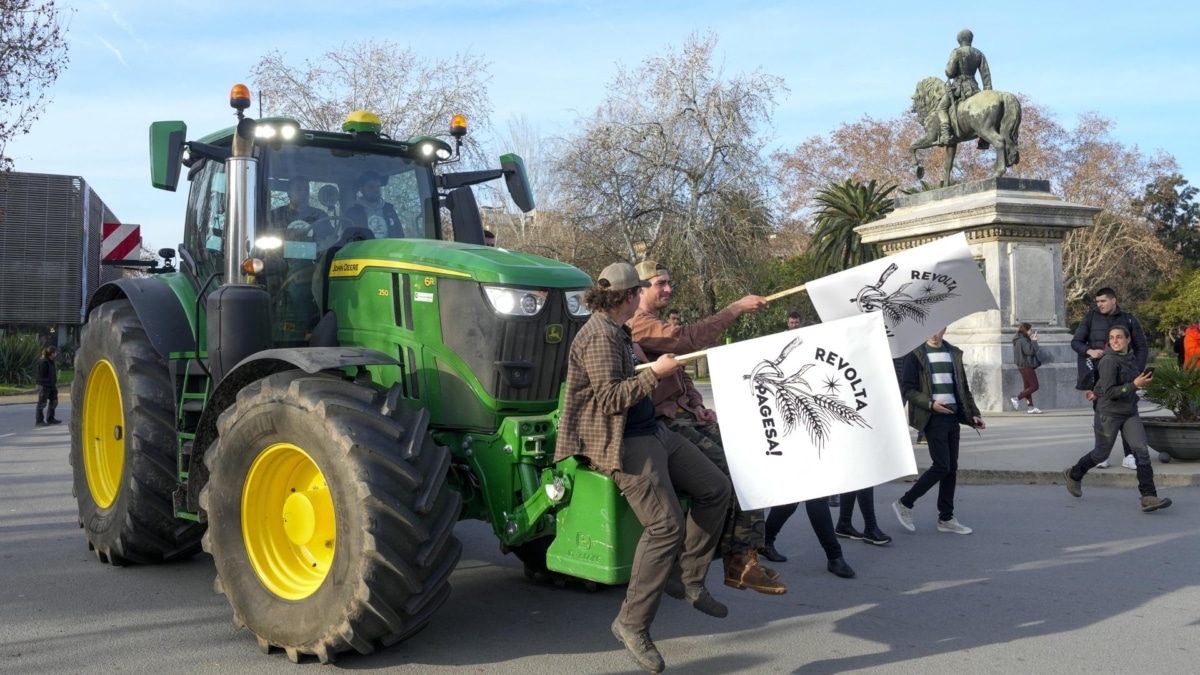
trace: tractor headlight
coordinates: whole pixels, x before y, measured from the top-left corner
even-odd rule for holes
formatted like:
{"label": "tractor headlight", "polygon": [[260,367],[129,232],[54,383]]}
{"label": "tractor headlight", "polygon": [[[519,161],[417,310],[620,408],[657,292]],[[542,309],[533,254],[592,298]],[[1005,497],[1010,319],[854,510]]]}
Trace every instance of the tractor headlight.
{"label": "tractor headlight", "polygon": [[545,303],[548,293],[545,291],[513,288],[500,286],[484,286],[485,293],[494,311],[500,314],[515,316],[535,316],[541,311]]}
{"label": "tractor headlight", "polygon": [[583,300],[584,290],[566,291],[566,299],[568,312],[573,316],[578,317],[587,316],[591,314],[591,310],[586,305]]}

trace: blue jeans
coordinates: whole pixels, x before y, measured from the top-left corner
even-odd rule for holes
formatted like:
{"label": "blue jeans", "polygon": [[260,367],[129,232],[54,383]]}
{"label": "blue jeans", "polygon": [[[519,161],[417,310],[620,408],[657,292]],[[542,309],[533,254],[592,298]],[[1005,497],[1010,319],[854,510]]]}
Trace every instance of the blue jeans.
{"label": "blue jeans", "polygon": [[932,464],[917,480],[913,486],[899,500],[902,505],[911,509],[916,501],[936,484],[939,488],[937,502],[940,521],[947,521],[953,518],[957,466],[959,456],[960,426],[956,415],[934,413],[924,431]]}

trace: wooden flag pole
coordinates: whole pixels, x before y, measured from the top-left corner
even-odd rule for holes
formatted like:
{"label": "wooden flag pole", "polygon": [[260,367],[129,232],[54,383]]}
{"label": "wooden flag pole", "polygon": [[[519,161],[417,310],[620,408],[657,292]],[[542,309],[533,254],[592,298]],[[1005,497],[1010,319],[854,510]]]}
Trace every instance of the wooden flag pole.
{"label": "wooden flag pole", "polygon": [[[708,350],[702,350],[695,352],[675,356],[676,361],[684,362],[697,359],[706,355]],[[652,363],[643,363],[636,366],[636,370],[640,371],[650,367]]]}
{"label": "wooden flag pole", "polygon": [[775,293],[765,297],[766,302],[770,302],[799,292],[805,290],[806,286],[807,285],[803,284],[796,287]]}

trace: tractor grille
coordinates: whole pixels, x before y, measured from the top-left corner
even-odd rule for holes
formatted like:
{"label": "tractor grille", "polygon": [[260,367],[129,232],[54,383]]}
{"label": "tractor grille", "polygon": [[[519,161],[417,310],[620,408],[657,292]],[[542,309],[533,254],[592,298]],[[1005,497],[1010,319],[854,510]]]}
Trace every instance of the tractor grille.
{"label": "tractor grille", "polygon": [[[534,318],[499,316],[491,309],[478,282],[440,279],[438,283],[443,340],[471,369],[490,396],[507,401],[556,401],[563,381],[571,341],[588,317],[572,317],[567,310],[563,290],[551,290],[541,313]],[[562,336],[558,342],[549,342],[546,337],[553,332]]]}

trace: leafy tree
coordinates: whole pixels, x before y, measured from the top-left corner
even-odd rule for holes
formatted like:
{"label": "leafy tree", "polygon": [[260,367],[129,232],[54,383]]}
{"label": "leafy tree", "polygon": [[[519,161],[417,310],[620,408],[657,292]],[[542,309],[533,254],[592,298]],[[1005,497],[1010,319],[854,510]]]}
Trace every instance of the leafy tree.
{"label": "leafy tree", "polygon": [[47,91],[68,64],[68,45],[65,32],[64,10],[56,5],[54,0],[0,0],[0,170],[11,170],[14,162],[3,153],[8,141],[27,133],[48,104]]}
{"label": "leafy tree", "polygon": [[[303,127],[324,130],[339,130],[346,115],[354,110],[368,110],[380,116],[384,133],[403,140],[418,135],[447,136],[452,115],[464,114],[474,132],[490,129],[491,105],[488,94],[488,63],[470,52],[431,62],[419,56],[411,49],[386,40],[372,39],[343,45],[299,66],[286,63],[283,52],[271,51],[261,58],[254,68],[251,77],[265,115],[284,115],[296,119]],[[483,161],[480,145],[471,143],[468,135],[465,150],[473,161]]]}
{"label": "leafy tree", "polygon": [[1143,196],[1134,202],[1135,208],[1141,209],[1146,219],[1155,226],[1158,237],[1165,247],[1177,253],[1193,266],[1200,265],[1200,207],[1195,201],[1198,191],[1196,187],[1192,186],[1178,173],[1158,176],[1147,185]]}
{"label": "leafy tree", "polygon": [[1156,327],[1158,332],[1165,333],[1171,329],[1179,326],[1196,324],[1200,315],[1200,269],[1190,269],[1179,272],[1158,287],[1150,298],[1138,306],[1139,317],[1145,317],[1147,324]]}
{"label": "leafy tree", "polygon": [[885,217],[894,207],[894,200],[888,196],[897,188],[894,184],[881,189],[874,179],[865,185],[849,178],[842,182],[833,184],[821,190],[814,200],[820,205],[816,215],[814,233],[809,247],[816,261],[819,274],[824,275],[843,270],[879,258],[882,253],[875,244],[862,244],[860,235],[854,231],[856,227]]}

